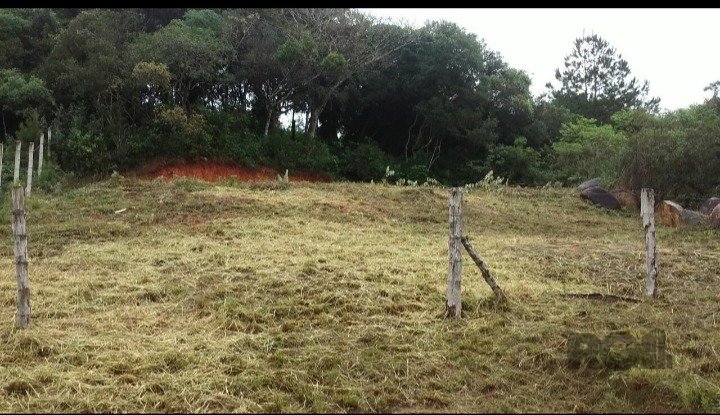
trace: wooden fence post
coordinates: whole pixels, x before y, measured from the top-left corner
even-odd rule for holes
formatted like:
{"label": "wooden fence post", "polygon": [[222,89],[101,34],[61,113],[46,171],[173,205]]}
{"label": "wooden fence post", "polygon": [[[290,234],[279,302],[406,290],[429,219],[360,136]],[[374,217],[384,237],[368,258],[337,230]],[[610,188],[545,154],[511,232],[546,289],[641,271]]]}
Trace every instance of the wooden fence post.
{"label": "wooden fence post", "polygon": [[17,323],[20,328],[29,328],[31,320],[30,291],[28,275],[27,237],[25,217],[25,198],[23,186],[15,185],[12,191],[12,210],[13,218],[12,227],[14,242],[14,252],[16,261],[17,295]]}
{"label": "wooden fence post", "polygon": [[657,293],[657,284],[656,245],[654,219],[654,189],[642,188],[641,193],[641,215],[643,219],[643,225],[646,232],[647,262],[648,272],[648,276],[646,288],[646,296],[651,297],[656,297]]}
{"label": "wooden fence post", "polygon": [[0,143],[0,195],[2,192],[2,172],[4,153],[4,143]]}
{"label": "wooden fence post", "polygon": [[30,143],[28,154],[29,152],[28,165],[27,174],[26,197],[29,197],[31,193],[32,182],[33,172],[34,148],[34,142]]}
{"label": "wooden fence post", "polygon": [[19,181],[19,177],[21,153],[21,149],[22,143],[20,140],[16,140],[15,157],[14,174],[13,178],[13,182],[16,183]]}
{"label": "wooden fence post", "polygon": [[449,223],[450,233],[448,247],[448,256],[449,260],[448,275],[448,285],[446,294],[445,317],[461,317],[461,283],[462,261],[462,245],[461,240],[463,224],[462,221],[462,188],[456,187],[452,187],[449,205]]}
{"label": "wooden fence post", "polygon": [[52,135],[51,134],[51,129],[52,128],[48,127],[47,134],[47,151],[48,157],[50,157],[50,153],[51,139]]}
{"label": "wooden fence post", "polygon": [[44,139],[44,134],[41,134],[40,139],[39,148],[38,169],[38,178],[40,178],[42,172],[43,162]]}

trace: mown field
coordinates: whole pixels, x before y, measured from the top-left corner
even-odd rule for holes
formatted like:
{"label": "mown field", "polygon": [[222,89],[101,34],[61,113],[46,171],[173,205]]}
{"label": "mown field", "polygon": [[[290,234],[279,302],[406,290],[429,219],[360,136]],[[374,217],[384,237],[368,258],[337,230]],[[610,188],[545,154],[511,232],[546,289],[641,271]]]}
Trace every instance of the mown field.
{"label": "mown field", "polygon": [[[496,191],[476,190],[464,195],[465,230],[508,296],[509,307],[498,307],[477,268],[465,255],[463,271],[463,319],[443,319],[447,269],[447,189],[402,187],[367,184],[252,183],[216,185],[186,180],[171,181],[116,178],[50,195],[35,192],[27,203],[33,324],[29,331],[14,328],[15,278],[8,194],[3,195],[1,214],[0,279],[0,412],[495,412],[518,411],[585,412],[720,411],[720,232],[701,228],[670,229],[658,224],[659,299],[643,300],[646,271],[644,234],[638,213],[608,212],[583,203],[572,190],[507,188]],[[672,368],[576,368],[567,366],[568,332],[593,333],[599,337],[623,329],[640,337],[653,329],[665,330]],[[593,300],[568,296],[574,293],[596,293],[638,298],[639,302]]]}

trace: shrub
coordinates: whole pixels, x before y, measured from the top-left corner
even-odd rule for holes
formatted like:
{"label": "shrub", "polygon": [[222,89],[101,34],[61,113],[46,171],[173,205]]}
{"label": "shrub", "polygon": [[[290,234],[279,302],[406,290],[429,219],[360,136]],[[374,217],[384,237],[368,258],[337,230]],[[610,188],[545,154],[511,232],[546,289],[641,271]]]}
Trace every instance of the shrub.
{"label": "shrub", "polygon": [[337,157],[332,154],[327,144],[305,133],[296,133],[296,139],[292,140],[289,131],[277,129],[272,131],[268,136],[265,142],[266,153],[274,163],[279,170],[301,170],[318,172],[337,173],[339,165]]}
{"label": "shrub", "polygon": [[347,149],[342,153],[341,174],[347,178],[353,180],[367,181],[374,180],[379,180],[383,178],[385,174],[387,166],[395,164],[393,158],[386,153],[374,142],[369,140],[357,144]]}
{"label": "shrub", "polygon": [[536,150],[527,146],[527,140],[523,137],[517,137],[513,146],[501,145],[494,145],[490,147],[487,159],[487,164],[491,172],[493,171],[505,178],[511,183],[527,185],[533,185],[546,182],[544,173],[541,169],[541,160],[540,153]]}
{"label": "shrub", "polygon": [[248,167],[255,167],[263,162],[263,151],[262,140],[254,132],[254,127],[248,114],[242,110],[233,110],[218,112],[206,110],[204,116],[206,120],[205,127],[206,135],[212,138],[210,148],[206,149],[205,155],[218,158],[225,158],[239,162]]}

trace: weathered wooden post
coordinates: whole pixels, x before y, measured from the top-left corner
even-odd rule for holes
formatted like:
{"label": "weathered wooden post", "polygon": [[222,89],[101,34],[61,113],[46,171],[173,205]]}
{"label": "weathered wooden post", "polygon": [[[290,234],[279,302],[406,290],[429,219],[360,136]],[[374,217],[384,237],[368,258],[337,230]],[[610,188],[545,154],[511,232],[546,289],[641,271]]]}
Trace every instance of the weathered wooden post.
{"label": "weathered wooden post", "polygon": [[656,254],[656,246],[654,220],[654,189],[642,188],[641,193],[641,215],[643,219],[643,225],[646,232],[647,259],[648,275],[646,290],[646,296],[651,297],[656,297],[657,293],[657,286],[656,281],[657,277]]}
{"label": "weathered wooden post", "polygon": [[28,154],[29,152],[28,161],[27,178],[26,193],[26,197],[29,197],[31,193],[32,182],[33,172],[34,147],[34,142],[30,143]]}
{"label": "weathered wooden post", "polygon": [[22,142],[20,140],[16,140],[15,157],[14,173],[13,180],[14,183],[18,183],[19,179],[21,149]]}
{"label": "weathered wooden post", "polygon": [[41,134],[40,139],[39,148],[38,169],[38,178],[40,178],[42,171],[43,163],[43,159],[44,139],[44,134]]}
{"label": "weathered wooden post", "polygon": [[12,191],[12,212],[13,218],[12,227],[14,242],[14,252],[16,261],[17,297],[17,323],[19,327],[26,328],[30,326],[31,321],[30,290],[28,272],[27,235],[25,217],[25,198],[23,186],[15,185]]}
{"label": "weathered wooden post", "polygon": [[507,303],[507,299],[502,290],[497,283],[486,264],[477,253],[467,237],[468,236],[464,236],[460,239],[463,245],[475,263],[480,269],[483,277],[494,293],[499,303]]}
{"label": "weathered wooden post", "polygon": [[52,128],[48,127],[47,134],[47,151],[48,157],[50,157],[50,153],[51,139],[52,135],[51,134],[51,129]]}
{"label": "weathered wooden post", "polygon": [[446,294],[445,317],[461,317],[461,283],[462,261],[462,245],[461,240],[463,224],[462,221],[462,188],[456,187],[452,187],[449,205],[449,223],[450,233],[448,247],[448,256],[449,260],[448,275],[448,285]]}
{"label": "weathered wooden post", "polygon": [[2,172],[4,153],[4,143],[0,143],[0,195],[2,192],[1,193],[2,186]]}

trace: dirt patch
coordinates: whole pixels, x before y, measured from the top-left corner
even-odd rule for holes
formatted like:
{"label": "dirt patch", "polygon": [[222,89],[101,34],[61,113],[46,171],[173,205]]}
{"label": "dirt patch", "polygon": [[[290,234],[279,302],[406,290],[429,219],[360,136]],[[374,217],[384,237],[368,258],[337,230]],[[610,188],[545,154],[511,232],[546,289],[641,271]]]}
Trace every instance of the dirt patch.
{"label": "dirt patch", "polygon": [[[140,168],[130,173],[131,176],[154,179],[159,178],[169,179],[182,178],[194,178],[214,183],[220,180],[233,178],[243,182],[260,182],[276,180],[279,172],[269,167],[263,167],[254,169],[239,165],[209,160],[194,162],[187,162],[180,160],[168,160],[152,159]],[[332,182],[331,178],[326,174],[310,172],[289,172],[288,176],[290,181],[319,182]]]}

